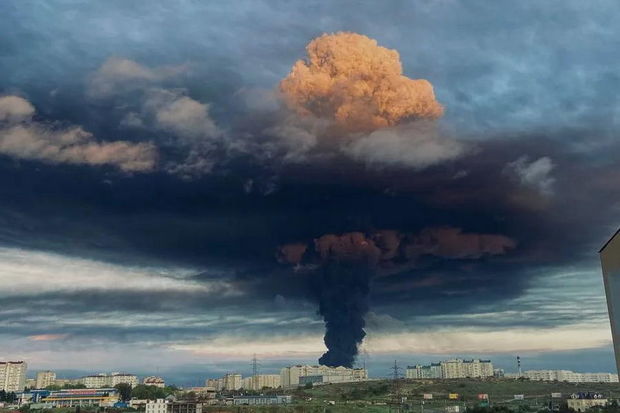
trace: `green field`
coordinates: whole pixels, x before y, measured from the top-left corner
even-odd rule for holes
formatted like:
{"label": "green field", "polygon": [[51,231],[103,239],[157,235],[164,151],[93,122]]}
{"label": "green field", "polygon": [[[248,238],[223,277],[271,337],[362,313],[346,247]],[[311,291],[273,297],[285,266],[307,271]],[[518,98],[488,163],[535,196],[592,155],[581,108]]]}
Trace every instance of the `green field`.
{"label": "green field", "polygon": [[[562,393],[564,399],[573,393],[584,392],[598,392],[610,399],[620,398],[620,385],[616,383],[605,384],[601,383],[577,384],[550,382],[519,381],[512,379],[490,379],[486,380],[460,379],[458,380],[400,380],[396,382],[388,380],[381,380],[359,383],[335,384],[319,386],[309,389],[297,389],[277,392],[292,394],[295,402],[291,405],[278,407],[224,406],[205,407],[202,413],[278,413],[282,412],[327,413],[359,412],[382,413],[399,411],[395,402],[401,401],[398,407],[404,412],[427,413],[443,413],[448,406],[460,406],[462,412],[465,407],[474,407],[479,405],[478,394],[488,394],[491,406],[496,407],[502,406],[519,413],[537,412],[548,406],[551,399],[551,393]],[[423,400],[423,393],[433,393],[433,400]],[[457,400],[448,400],[449,393],[455,393],[459,395]],[[524,394],[524,400],[513,400],[516,394]],[[68,413],[66,409],[56,409],[54,413],[63,412]],[[90,411],[83,408],[81,412],[86,413]],[[107,409],[108,413],[119,410]]]}

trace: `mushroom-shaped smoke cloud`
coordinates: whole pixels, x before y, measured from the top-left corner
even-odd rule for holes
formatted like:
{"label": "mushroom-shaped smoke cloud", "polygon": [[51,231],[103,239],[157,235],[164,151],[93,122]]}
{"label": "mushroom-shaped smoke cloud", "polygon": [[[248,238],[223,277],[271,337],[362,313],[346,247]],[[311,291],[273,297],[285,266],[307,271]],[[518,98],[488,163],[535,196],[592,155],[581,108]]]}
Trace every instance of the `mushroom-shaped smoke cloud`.
{"label": "mushroom-shaped smoke cloud", "polygon": [[366,132],[393,125],[408,119],[434,119],[443,115],[443,107],[436,101],[432,85],[425,79],[411,79],[402,75],[402,68],[398,52],[377,45],[376,41],[360,34],[350,33],[323,34],[307,45],[308,61],[299,60],[295,64],[290,74],[281,81],[280,88],[288,105],[301,114],[311,114],[318,117],[331,119],[339,126],[350,132]]}

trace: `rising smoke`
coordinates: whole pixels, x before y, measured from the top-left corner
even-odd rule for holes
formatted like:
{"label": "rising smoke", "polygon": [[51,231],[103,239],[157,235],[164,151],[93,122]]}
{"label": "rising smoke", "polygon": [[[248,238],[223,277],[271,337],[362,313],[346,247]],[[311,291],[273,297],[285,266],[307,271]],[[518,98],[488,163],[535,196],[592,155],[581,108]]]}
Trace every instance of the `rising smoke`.
{"label": "rising smoke", "polygon": [[304,268],[313,273],[311,277],[314,295],[319,305],[319,314],[324,318],[326,329],[324,341],[328,350],[318,361],[323,365],[352,367],[358,352],[358,348],[365,336],[365,317],[369,310],[372,276],[413,266],[421,256],[432,256],[447,259],[478,259],[485,256],[502,255],[517,246],[515,241],[503,235],[491,234],[463,233],[459,228],[441,227],[424,229],[418,233],[404,233],[389,229],[375,231],[371,233],[353,232],[341,234],[325,234],[314,240],[312,249],[307,243],[300,242],[283,245],[278,249],[278,260],[282,263],[293,265],[299,270]]}

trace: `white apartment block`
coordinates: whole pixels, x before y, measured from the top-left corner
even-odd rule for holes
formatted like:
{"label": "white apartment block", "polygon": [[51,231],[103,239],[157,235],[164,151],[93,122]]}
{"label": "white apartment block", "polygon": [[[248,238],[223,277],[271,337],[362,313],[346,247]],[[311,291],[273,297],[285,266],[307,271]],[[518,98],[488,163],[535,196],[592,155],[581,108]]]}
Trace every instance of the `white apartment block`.
{"label": "white apartment block", "polygon": [[295,387],[309,383],[317,384],[328,383],[338,383],[364,381],[368,379],[368,373],[366,369],[356,368],[354,369],[342,367],[338,367],[299,365],[282,368],[280,375],[280,384],[282,388]]}
{"label": "white apartment block", "polygon": [[265,374],[263,375],[259,375],[246,377],[242,379],[242,388],[246,390],[260,390],[264,388],[276,388],[280,387],[280,383],[281,377],[277,374]]}
{"label": "white apartment block", "polygon": [[425,366],[420,365],[408,366],[406,372],[406,377],[412,379],[445,379],[468,378],[477,378],[492,377],[494,374],[493,366],[490,360],[480,360],[476,359],[472,360],[453,359],[430,364]]}
{"label": "white apartment block", "polygon": [[86,376],[81,378],[80,381],[85,387],[90,388],[98,388],[113,387],[120,383],[124,383],[129,384],[132,388],[139,384],[137,376],[131,374],[119,373],[114,373],[110,375],[104,374]]}
{"label": "white apartment block", "polygon": [[592,382],[590,383],[599,382],[610,383],[619,381],[617,374],[607,373],[579,373],[567,370],[529,370],[522,373],[522,377],[535,381],[555,381],[577,383]]}
{"label": "white apartment block", "polygon": [[52,371],[41,371],[37,373],[36,379],[36,383],[35,385],[36,389],[43,389],[47,387],[55,384],[56,378],[56,373]]}
{"label": "white apartment block", "polygon": [[159,399],[155,400],[150,400],[146,403],[145,408],[145,413],[167,413],[167,409],[169,402],[168,400],[162,399]]}
{"label": "white apartment block", "polygon": [[138,385],[139,383],[137,376],[131,374],[119,373],[115,373],[111,375],[111,381],[110,383],[112,387],[116,386],[117,384],[124,383],[129,384],[132,388]]}
{"label": "white apartment block", "polygon": [[0,362],[0,390],[3,390],[7,392],[16,392],[25,390],[27,363],[23,361],[7,362]]}

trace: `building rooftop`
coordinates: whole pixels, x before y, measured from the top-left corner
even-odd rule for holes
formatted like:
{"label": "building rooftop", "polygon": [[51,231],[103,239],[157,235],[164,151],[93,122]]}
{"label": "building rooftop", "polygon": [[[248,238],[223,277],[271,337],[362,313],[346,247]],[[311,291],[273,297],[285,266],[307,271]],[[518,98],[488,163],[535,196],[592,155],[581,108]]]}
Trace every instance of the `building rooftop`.
{"label": "building rooftop", "polygon": [[607,247],[614,238],[620,234],[620,227],[605,243],[600,249],[599,252],[600,253]]}

